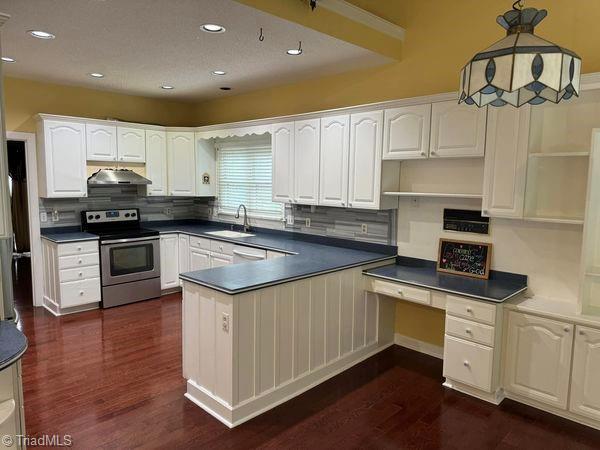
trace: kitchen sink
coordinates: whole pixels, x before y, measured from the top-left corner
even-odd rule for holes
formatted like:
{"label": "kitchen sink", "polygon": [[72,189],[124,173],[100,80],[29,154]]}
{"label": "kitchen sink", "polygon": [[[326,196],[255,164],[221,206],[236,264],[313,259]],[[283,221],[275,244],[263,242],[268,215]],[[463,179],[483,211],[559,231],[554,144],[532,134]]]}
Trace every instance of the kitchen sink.
{"label": "kitchen sink", "polygon": [[236,238],[251,237],[255,235],[253,234],[233,231],[227,230],[222,230],[224,231],[219,231],[207,232],[206,234],[220,237],[229,238]]}

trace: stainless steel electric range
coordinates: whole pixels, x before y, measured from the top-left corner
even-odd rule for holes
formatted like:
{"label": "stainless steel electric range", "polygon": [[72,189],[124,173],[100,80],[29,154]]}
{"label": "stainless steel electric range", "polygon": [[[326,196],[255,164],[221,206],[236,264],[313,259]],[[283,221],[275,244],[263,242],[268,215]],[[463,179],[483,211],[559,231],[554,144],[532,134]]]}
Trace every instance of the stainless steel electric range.
{"label": "stainless steel electric range", "polygon": [[139,209],[116,209],[112,210],[82,211],[82,230],[99,235],[100,251],[102,295],[102,307],[107,308],[157,297],[161,295],[160,274],[160,254],[159,235],[157,231],[145,229],[140,226]]}

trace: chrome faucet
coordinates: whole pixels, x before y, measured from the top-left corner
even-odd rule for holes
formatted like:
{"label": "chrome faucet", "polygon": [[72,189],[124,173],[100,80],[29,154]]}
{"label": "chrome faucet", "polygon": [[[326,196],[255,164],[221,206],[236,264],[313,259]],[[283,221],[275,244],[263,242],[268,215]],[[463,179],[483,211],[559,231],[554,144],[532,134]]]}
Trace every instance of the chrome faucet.
{"label": "chrome faucet", "polygon": [[250,231],[250,226],[248,222],[247,213],[247,209],[245,205],[241,203],[238,207],[237,212],[235,216],[236,219],[239,219],[240,215],[240,209],[243,208],[244,212],[244,217],[243,228],[244,232],[246,232]]}

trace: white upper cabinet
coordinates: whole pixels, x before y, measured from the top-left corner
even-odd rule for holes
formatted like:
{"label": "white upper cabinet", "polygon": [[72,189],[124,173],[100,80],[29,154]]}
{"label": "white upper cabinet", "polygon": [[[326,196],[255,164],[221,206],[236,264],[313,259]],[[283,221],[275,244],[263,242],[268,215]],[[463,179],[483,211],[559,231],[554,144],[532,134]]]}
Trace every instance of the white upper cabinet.
{"label": "white upper cabinet", "polygon": [[217,175],[216,174],[216,151],[213,142],[199,137],[198,133],[196,133],[195,138],[196,154],[195,152],[196,164],[196,169],[197,173],[196,178],[196,196],[216,196]]}
{"label": "white upper cabinet", "polygon": [[84,123],[48,120],[43,120],[39,123],[38,134],[38,139],[42,136],[38,143],[39,157],[39,196],[46,198],[73,197],[87,197],[86,150],[86,135]]}
{"label": "white upper cabinet", "polygon": [[562,409],[566,409],[569,389],[573,335],[573,325],[549,319],[523,314],[512,311],[508,313],[507,342],[505,368],[505,389],[509,391],[540,402]]}
{"label": "white upper cabinet", "polygon": [[116,126],[89,123],[85,125],[86,129],[87,160],[92,161],[117,161],[117,130]]}
{"label": "white upper cabinet", "polygon": [[117,129],[117,140],[118,162],[125,162],[144,163],[146,160],[146,142],[145,144],[146,135],[144,129],[129,127],[119,127]]}
{"label": "white upper cabinet", "polygon": [[295,203],[314,205],[318,204],[319,179],[320,137],[320,119],[307,120],[295,122],[294,153],[294,194]]}
{"label": "white upper cabinet", "polygon": [[570,404],[570,410],[575,413],[600,421],[600,383],[598,379],[598,374],[600,374],[600,330],[595,330],[590,328],[578,326],[575,339],[572,374]]}
{"label": "white upper cabinet", "polygon": [[168,196],[167,171],[167,153],[166,132],[158,130],[146,130],[146,177],[153,182],[147,186],[147,196]]}
{"label": "white upper cabinet", "polygon": [[431,122],[431,104],[426,104],[384,110],[384,123],[383,159],[399,159],[397,160],[426,158],[429,153],[429,145]]}
{"label": "white upper cabinet", "polygon": [[350,135],[349,127],[350,123],[350,115],[340,115],[342,116],[326,117],[321,119],[321,140],[320,163],[319,204],[327,206],[346,207],[348,200],[349,147]]}
{"label": "white upper cabinet", "polygon": [[432,108],[430,149],[430,157],[476,157],[484,155],[487,108],[480,108],[452,101],[433,103]]}
{"label": "white upper cabinet", "polygon": [[489,217],[522,218],[523,216],[527,169],[530,106],[525,106],[518,109],[510,107],[498,108],[492,108],[488,113],[483,191],[482,214]]}
{"label": "white upper cabinet", "polygon": [[380,202],[382,158],[383,110],[363,113],[352,114],[350,121],[350,151],[349,174],[349,192],[348,207],[355,208],[378,209]]}
{"label": "white upper cabinet", "polygon": [[274,125],[272,131],[272,151],[273,161],[272,168],[273,172],[272,189],[273,201],[287,203],[292,203],[294,199],[294,139],[295,131],[294,122],[288,122]]}
{"label": "white upper cabinet", "polygon": [[195,157],[194,132],[167,132],[168,179],[169,191],[169,195],[176,196],[196,196],[196,180]]}

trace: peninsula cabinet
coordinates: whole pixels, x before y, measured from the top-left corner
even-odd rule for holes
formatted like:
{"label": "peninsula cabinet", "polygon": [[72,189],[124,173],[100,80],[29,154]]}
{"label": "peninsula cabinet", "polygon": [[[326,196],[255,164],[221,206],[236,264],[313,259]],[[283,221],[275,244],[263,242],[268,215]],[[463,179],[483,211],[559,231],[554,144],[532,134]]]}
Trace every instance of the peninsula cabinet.
{"label": "peninsula cabinet", "polygon": [[479,108],[463,104],[459,104],[454,100],[450,101],[433,103],[431,118],[431,133],[429,157],[480,157],[484,155],[485,143],[487,108]]}
{"label": "peninsula cabinet", "polygon": [[146,137],[144,129],[131,127],[125,127],[117,126],[117,145],[118,161],[121,162],[144,163],[146,160],[146,145],[145,141]]}
{"label": "peninsula cabinet", "polygon": [[166,132],[158,130],[146,130],[146,177],[153,182],[145,188],[148,196],[168,196],[167,170],[167,153]]}
{"label": "peninsula cabinet", "polygon": [[420,159],[427,158],[429,154],[429,146],[431,123],[431,104],[426,104],[389,109],[384,110],[384,118],[385,124],[384,128],[383,159]]}
{"label": "peninsula cabinet", "polygon": [[166,290],[176,288],[180,286],[179,275],[179,241],[177,232],[172,234],[165,234],[160,236],[160,247],[161,289]]}
{"label": "peninsula cabinet", "polygon": [[117,127],[113,125],[107,125],[92,123],[88,123],[85,125],[86,131],[86,136],[87,158],[88,161],[117,161]]}
{"label": "peninsula cabinet", "polygon": [[195,196],[196,190],[195,147],[195,141],[194,132],[172,131],[174,132],[167,132],[167,158],[169,195],[174,196]]}
{"label": "peninsula cabinet", "polygon": [[272,133],[272,155],[273,159],[272,166],[273,173],[272,190],[273,202],[293,203],[294,197],[294,143],[295,129],[294,122],[288,122],[279,124],[273,126]]}
{"label": "peninsula cabinet", "polygon": [[514,108],[491,108],[488,113],[486,147],[484,166],[484,178],[482,208],[483,216],[510,218],[523,218],[528,152],[530,106],[525,106],[518,109]]}
{"label": "peninsula cabinet", "polygon": [[314,205],[318,204],[319,194],[319,169],[320,147],[320,119],[313,119],[311,120],[297,121],[294,123],[295,127],[294,144],[294,203],[310,205]]}
{"label": "peninsula cabinet", "polygon": [[572,374],[570,408],[571,412],[585,416],[600,422],[600,384],[598,376],[600,373],[600,330],[590,328],[581,326],[577,326],[575,337]]}
{"label": "peninsula cabinet", "polygon": [[319,204],[326,206],[346,207],[348,200],[349,149],[350,131],[349,133],[350,115],[339,115],[341,116],[325,117],[321,119],[321,130],[320,137],[321,141],[319,189]]}
{"label": "peninsula cabinet", "polygon": [[504,386],[505,390],[556,408],[566,409],[569,391],[573,335],[574,325],[551,319],[510,311],[508,316],[506,344],[505,379]]}
{"label": "peninsula cabinet", "polygon": [[40,117],[38,124],[38,160],[39,196],[45,198],[87,197],[86,151],[86,134],[85,123],[50,120]]}

